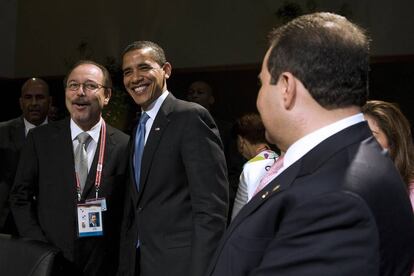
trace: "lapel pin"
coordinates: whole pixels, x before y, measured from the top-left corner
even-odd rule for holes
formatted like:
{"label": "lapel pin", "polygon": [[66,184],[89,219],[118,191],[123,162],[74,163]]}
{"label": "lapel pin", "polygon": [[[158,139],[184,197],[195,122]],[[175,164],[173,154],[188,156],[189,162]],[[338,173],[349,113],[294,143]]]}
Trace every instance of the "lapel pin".
{"label": "lapel pin", "polygon": [[153,130],[158,131],[161,129],[158,127],[157,127]]}
{"label": "lapel pin", "polygon": [[262,199],[265,199],[268,194],[269,194],[267,190],[265,193],[265,194],[262,195]]}
{"label": "lapel pin", "polygon": [[273,192],[277,191],[280,187],[280,185],[275,186],[272,190],[272,192]]}

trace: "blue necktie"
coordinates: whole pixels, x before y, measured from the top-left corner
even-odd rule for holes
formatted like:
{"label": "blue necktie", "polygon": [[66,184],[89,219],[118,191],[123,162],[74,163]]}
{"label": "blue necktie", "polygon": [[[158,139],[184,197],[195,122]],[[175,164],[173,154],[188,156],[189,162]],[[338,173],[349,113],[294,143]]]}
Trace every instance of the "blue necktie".
{"label": "blue necktie", "polygon": [[143,112],[140,118],[136,132],[135,141],[134,162],[135,181],[137,189],[139,192],[140,180],[140,175],[142,156],[144,148],[145,136],[145,126],[148,119],[150,118],[147,113]]}

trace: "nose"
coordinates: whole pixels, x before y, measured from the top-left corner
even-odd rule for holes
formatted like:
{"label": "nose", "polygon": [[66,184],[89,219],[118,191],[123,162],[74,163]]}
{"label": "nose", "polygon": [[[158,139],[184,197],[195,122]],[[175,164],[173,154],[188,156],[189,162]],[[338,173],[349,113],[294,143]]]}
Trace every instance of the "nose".
{"label": "nose", "polygon": [[79,88],[76,92],[77,95],[79,96],[83,96],[87,93],[84,91],[84,86],[82,83]]}
{"label": "nose", "polygon": [[36,98],[37,97],[31,97],[31,101],[30,104],[32,105],[36,105],[38,101]]}
{"label": "nose", "polygon": [[131,81],[132,83],[136,83],[142,80],[143,78],[143,77],[139,70],[135,70],[132,74],[131,77]]}

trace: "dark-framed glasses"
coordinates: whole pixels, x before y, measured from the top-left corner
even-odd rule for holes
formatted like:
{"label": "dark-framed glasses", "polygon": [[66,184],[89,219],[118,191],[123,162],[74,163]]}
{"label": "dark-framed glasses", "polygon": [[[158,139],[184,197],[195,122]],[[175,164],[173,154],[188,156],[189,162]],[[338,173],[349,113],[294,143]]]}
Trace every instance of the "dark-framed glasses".
{"label": "dark-framed glasses", "polygon": [[82,89],[85,91],[91,92],[95,92],[100,89],[103,88],[109,88],[105,86],[91,81],[88,81],[83,83],[73,82],[75,81],[68,83],[66,86],[67,89],[71,91],[78,91],[78,90],[82,85]]}

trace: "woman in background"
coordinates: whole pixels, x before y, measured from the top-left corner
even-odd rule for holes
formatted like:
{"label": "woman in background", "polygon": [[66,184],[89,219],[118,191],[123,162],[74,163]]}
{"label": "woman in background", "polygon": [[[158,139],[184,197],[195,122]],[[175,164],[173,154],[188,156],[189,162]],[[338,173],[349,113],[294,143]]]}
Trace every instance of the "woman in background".
{"label": "woman in background", "polygon": [[262,178],[273,164],[278,156],[270,147],[265,138],[265,128],[259,115],[255,113],[250,113],[243,116],[236,121],[235,128],[235,134],[237,134],[237,143],[240,154],[248,160],[245,164],[242,171],[232,212],[232,221],[241,209],[254,195]]}
{"label": "woman in background", "polygon": [[407,185],[407,189],[409,193],[412,205],[414,206],[414,147],[411,132],[410,124],[396,104],[377,100],[369,101],[363,106],[362,111],[375,137],[383,149],[388,150],[390,156],[401,175],[404,181]]}

